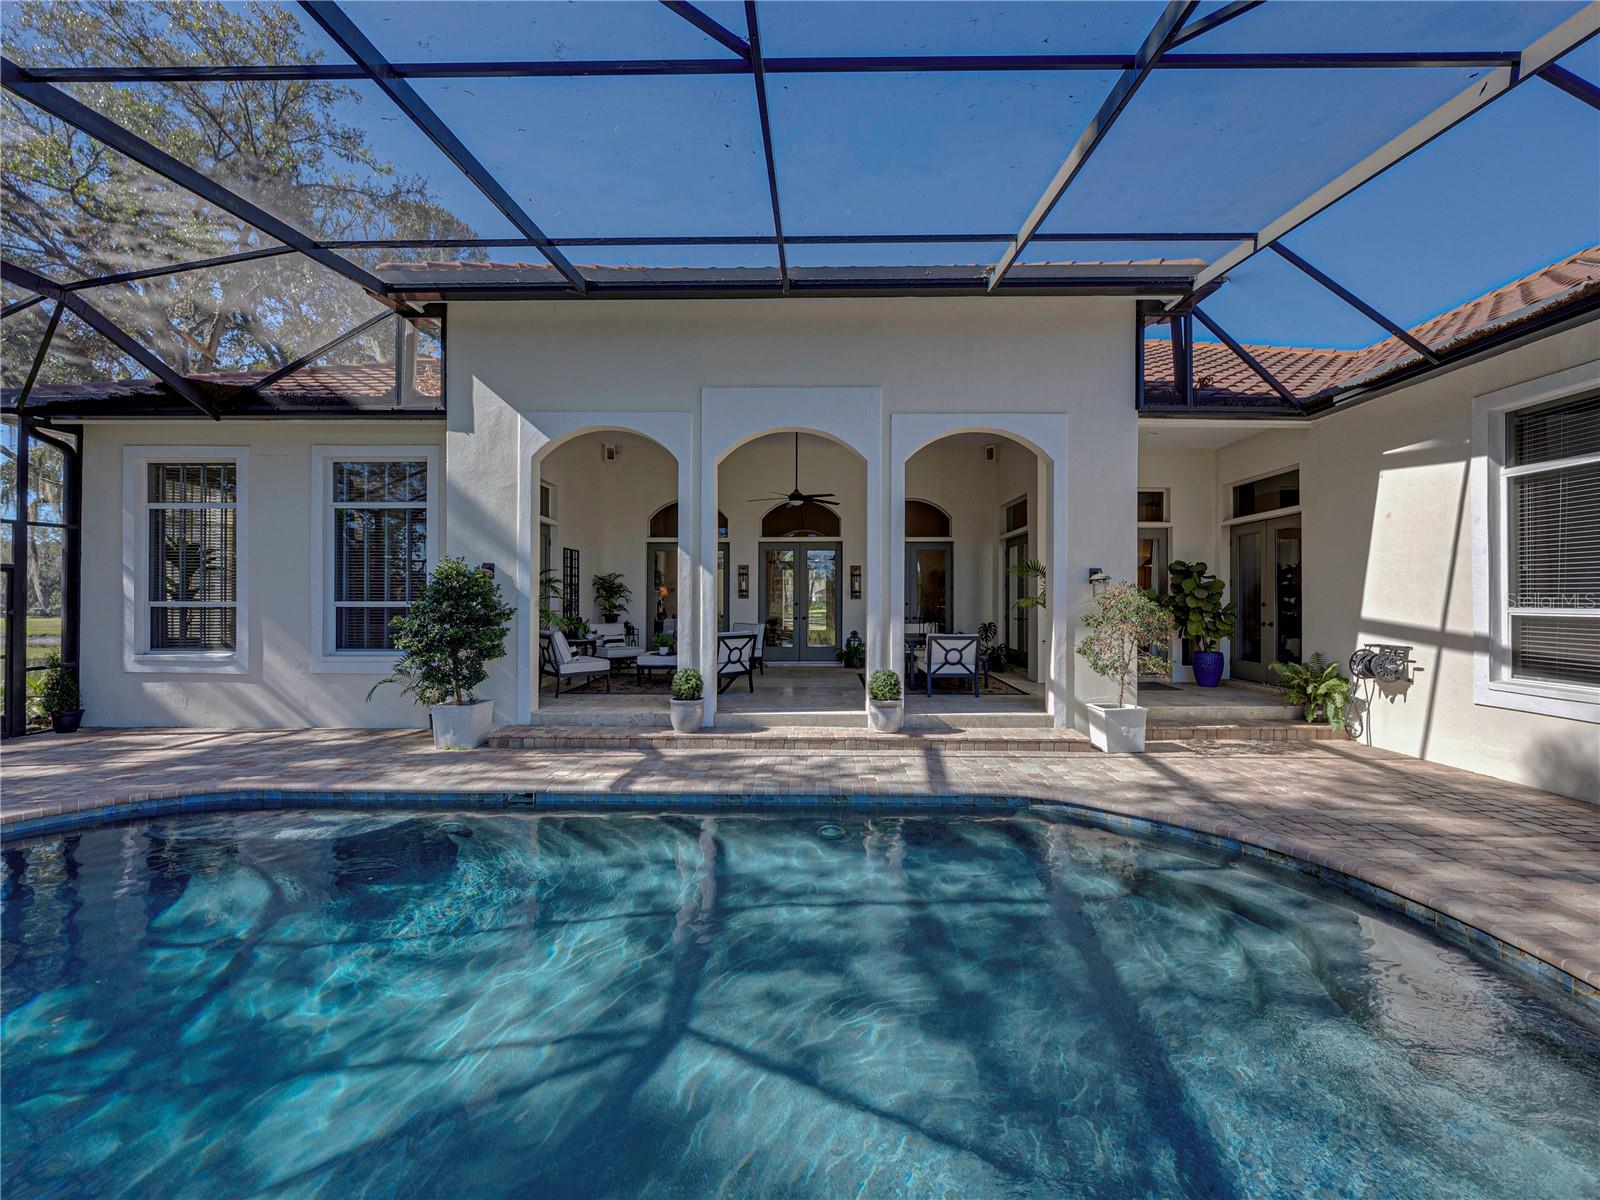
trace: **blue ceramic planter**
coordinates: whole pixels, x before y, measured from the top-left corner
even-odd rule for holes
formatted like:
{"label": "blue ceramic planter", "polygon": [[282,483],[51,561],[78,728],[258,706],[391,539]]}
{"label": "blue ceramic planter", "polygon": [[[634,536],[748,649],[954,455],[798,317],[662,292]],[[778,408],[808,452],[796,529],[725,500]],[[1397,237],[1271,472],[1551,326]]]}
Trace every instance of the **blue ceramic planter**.
{"label": "blue ceramic planter", "polygon": [[1221,681],[1224,664],[1224,655],[1218,651],[1195,651],[1190,658],[1197,686],[1212,688],[1217,687]]}

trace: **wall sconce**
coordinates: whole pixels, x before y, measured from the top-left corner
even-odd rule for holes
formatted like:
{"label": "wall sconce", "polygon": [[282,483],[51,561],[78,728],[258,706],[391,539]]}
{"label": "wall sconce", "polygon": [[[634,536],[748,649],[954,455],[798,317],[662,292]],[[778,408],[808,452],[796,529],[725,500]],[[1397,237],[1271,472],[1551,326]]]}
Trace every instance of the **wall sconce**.
{"label": "wall sconce", "polygon": [[858,600],[862,598],[862,569],[860,565],[852,565],[850,568],[849,599]]}
{"label": "wall sconce", "polygon": [[742,599],[748,599],[750,592],[750,569],[748,564],[739,564],[737,572],[737,598]]}
{"label": "wall sconce", "polygon": [[1090,567],[1088,574],[1088,579],[1092,596],[1097,596],[1109,586],[1112,578],[1100,567]]}

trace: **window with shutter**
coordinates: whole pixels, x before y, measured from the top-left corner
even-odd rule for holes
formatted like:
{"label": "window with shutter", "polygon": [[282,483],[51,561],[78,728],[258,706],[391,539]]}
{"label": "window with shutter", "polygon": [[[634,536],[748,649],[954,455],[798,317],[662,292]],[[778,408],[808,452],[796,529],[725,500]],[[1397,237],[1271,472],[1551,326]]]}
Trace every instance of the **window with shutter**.
{"label": "window with shutter", "polygon": [[238,476],[235,462],[149,462],[146,467],[148,650],[152,652],[227,652],[237,649],[238,569],[237,523]]}
{"label": "window with shutter", "polygon": [[426,580],[428,565],[428,501],[431,482],[426,460],[347,460],[332,461],[331,517],[332,525],[333,650],[340,651],[380,651],[393,649],[392,619],[403,614]]}
{"label": "window with shutter", "polygon": [[1598,394],[1515,410],[1506,415],[1505,464],[1502,468],[1505,548],[1504,613],[1508,627],[1509,678],[1600,688],[1600,398]]}

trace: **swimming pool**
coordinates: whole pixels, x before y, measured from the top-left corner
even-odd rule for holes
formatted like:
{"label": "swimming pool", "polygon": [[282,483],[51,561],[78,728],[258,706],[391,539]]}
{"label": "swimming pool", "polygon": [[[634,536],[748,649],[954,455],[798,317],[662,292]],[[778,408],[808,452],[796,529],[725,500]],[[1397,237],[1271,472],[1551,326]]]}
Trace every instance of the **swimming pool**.
{"label": "swimming pool", "polygon": [[7,845],[3,915],[3,1183],[6,1196],[1031,1197],[1211,1196],[1562,1197],[1600,1194],[1600,1027],[1589,1013],[1532,990],[1411,922],[1331,889],[1212,850],[1086,828],[1044,814],[332,812],[190,814]]}

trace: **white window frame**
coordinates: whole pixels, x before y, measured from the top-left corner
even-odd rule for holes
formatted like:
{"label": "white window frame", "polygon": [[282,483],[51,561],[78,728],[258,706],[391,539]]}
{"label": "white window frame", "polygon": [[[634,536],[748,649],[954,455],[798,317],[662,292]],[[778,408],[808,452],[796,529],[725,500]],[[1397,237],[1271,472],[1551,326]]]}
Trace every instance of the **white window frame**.
{"label": "white window frame", "polygon": [[1474,702],[1478,705],[1600,723],[1600,688],[1511,677],[1511,618],[1550,610],[1513,609],[1502,603],[1510,570],[1507,512],[1510,480],[1520,475],[1596,461],[1593,455],[1536,464],[1521,468],[1505,466],[1507,429],[1511,413],[1520,409],[1580,395],[1600,387],[1600,360],[1474,397],[1473,406],[1471,484],[1473,510],[1471,527],[1474,613]]}
{"label": "white window frame", "polygon": [[1158,521],[1137,520],[1136,524],[1141,528],[1172,528],[1171,491],[1170,487],[1138,485],[1136,489],[1136,508],[1138,493],[1147,492],[1159,492],[1162,497],[1162,519]]}
{"label": "white window frame", "polygon": [[320,445],[311,447],[311,535],[309,539],[311,592],[311,643],[310,670],[314,673],[388,675],[400,655],[394,651],[336,650],[332,645],[335,628],[333,586],[333,463],[341,461],[425,461],[427,473],[427,495],[422,507],[426,508],[427,534],[426,569],[430,576],[437,563],[439,541],[444,532],[437,516],[443,481],[439,468],[439,447],[417,445]]}
{"label": "white window frame", "polygon": [[[126,673],[195,674],[244,674],[250,670],[249,501],[248,447],[185,445],[181,446],[125,446],[123,454],[123,668]],[[150,647],[148,466],[163,464],[231,463],[236,470],[235,531],[235,647],[229,651],[154,650]]]}

